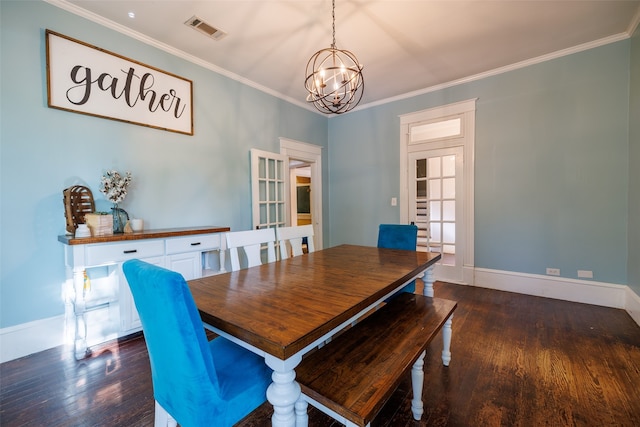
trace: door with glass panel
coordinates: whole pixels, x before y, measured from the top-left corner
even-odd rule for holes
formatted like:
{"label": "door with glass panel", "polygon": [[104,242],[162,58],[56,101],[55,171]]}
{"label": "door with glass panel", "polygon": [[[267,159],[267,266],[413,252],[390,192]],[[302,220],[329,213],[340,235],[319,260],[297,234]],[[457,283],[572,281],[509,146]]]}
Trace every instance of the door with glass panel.
{"label": "door with glass panel", "polygon": [[463,221],[463,200],[462,196],[463,174],[463,147],[450,147],[409,153],[409,219],[418,226],[418,251],[441,253],[441,260],[436,265],[434,273],[438,280],[460,282],[463,277]]}
{"label": "door with glass panel", "polygon": [[[289,179],[288,156],[255,149],[251,149],[251,179],[252,201],[252,219],[253,229],[275,228],[285,226],[287,222],[288,184]],[[266,246],[263,252],[263,262],[266,262]]]}

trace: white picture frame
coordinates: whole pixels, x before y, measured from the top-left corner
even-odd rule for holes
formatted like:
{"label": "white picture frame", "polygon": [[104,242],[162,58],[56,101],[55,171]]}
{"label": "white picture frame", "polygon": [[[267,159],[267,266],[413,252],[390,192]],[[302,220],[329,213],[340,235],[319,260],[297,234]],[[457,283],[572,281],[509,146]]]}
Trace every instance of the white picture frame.
{"label": "white picture frame", "polygon": [[193,88],[192,81],[142,63],[46,29],[46,42],[47,94],[49,107],[178,133],[193,135]]}

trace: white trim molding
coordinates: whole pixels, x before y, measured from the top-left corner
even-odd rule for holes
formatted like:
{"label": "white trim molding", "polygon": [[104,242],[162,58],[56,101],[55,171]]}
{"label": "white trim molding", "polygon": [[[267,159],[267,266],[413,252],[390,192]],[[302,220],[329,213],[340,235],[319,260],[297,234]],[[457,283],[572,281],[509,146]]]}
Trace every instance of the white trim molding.
{"label": "white trim molding", "polygon": [[[314,228],[314,238],[315,250],[321,250],[323,247],[323,209],[322,168],[322,146],[282,137],[280,139],[280,153],[289,157],[289,159],[301,160],[310,163],[312,194],[312,201],[311,205],[312,211],[311,215]],[[295,185],[295,182],[290,182],[291,187]]]}
{"label": "white trim molding", "polygon": [[627,312],[638,325],[640,325],[640,296],[633,291],[629,286],[626,290],[625,301],[625,307],[624,307]]}
{"label": "white trim molding", "polygon": [[628,286],[599,282],[564,278],[496,270],[475,268],[475,286],[492,289],[575,302],[590,304],[621,309],[625,309],[625,302]]}
{"label": "white trim molding", "polygon": [[53,317],[34,321],[0,329],[0,363],[2,363],[65,344],[66,340],[65,338],[66,328],[64,315]]}

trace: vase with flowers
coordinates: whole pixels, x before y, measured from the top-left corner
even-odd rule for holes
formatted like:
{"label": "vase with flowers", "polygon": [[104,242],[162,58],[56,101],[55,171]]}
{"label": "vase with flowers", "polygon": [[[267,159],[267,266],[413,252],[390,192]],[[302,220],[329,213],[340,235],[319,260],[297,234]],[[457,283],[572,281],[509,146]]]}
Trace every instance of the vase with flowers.
{"label": "vase with flowers", "polygon": [[132,179],[131,172],[126,172],[123,176],[117,170],[108,170],[103,175],[101,180],[100,191],[104,194],[106,198],[114,204],[112,208],[113,214],[113,229],[114,233],[124,233],[124,227],[128,218],[127,212],[118,207],[118,203],[122,202],[126,196],[128,187]]}

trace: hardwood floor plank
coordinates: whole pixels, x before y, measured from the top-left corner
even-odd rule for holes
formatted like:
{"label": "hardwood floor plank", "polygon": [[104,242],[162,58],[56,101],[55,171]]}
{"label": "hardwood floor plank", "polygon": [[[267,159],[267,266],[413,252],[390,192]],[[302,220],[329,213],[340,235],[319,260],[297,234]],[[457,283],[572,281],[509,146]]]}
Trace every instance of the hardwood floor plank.
{"label": "hardwood floor plank", "polygon": [[[411,391],[410,375],[406,376],[373,423],[373,427],[418,426],[595,426],[614,425],[623,427],[640,426],[640,328],[627,313],[621,310],[465,286],[436,283],[435,294],[440,297],[459,301],[454,317],[451,348],[453,357],[449,367],[443,367],[441,359],[442,339],[437,336],[429,347],[425,361],[424,414],[421,421],[413,421],[410,407]],[[42,425],[66,427],[103,426],[153,426],[154,406],[149,363],[144,339],[139,335],[93,349],[90,357],[82,361],[74,361],[72,347],[58,347],[0,365],[0,425],[13,427]],[[239,423],[243,427],[262,427],[270,425],[271,407],[267,402]],[[337,427],[341,425],[315,409],[310,409],[310,427]]]}

